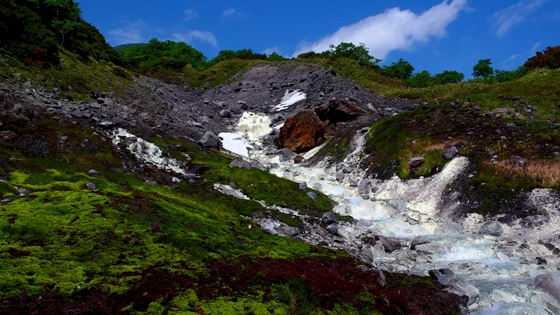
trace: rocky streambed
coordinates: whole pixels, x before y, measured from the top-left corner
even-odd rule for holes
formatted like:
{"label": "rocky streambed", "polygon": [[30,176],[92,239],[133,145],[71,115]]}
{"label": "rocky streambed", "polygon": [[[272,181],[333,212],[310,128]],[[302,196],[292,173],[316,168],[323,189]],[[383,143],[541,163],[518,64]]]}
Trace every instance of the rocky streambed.
{"label": "rocky streambed", "polygon": [[[554,190],[538,189],[529,192],[527,202],[532,207],[537,207],[542,215],[533,219],[539,223],[530,225],[520,219],[507,224],[472,213],[458,219],[455,213],[461,202],[453,197],[462,193],[452,189],[453,183],[469,176],[469,159],[457,156],[450,160],[440,173],[429,177],[403,181],[396,176],[387,180],[372,179],[359,166],[366,130],[360,129],[352,140],[353,151],[342,162],[334,163],[324,160],[314,165],[294,162],[294,156],[267,143],[262,130],[269,128],[269,134],[277,134],[282,123],[270,127],[262,124],[262,117],[249,129],[245,120],[237,130],[236,137],[222,138],[223,147],[236,148],[231,142],[240,141],[237,145],[249,147],[244,159],[256,161],[271,173],[300,183],[302,189],[310,187],[329,195],[337,204],[334,210],[338,214],[352,216],[350,222],[340,222],[331,214],[319,218],[300,216],[296,211],[279,207],[274,208],[299,217],[304,222],[300,228],[291,227],[261,215],[252,218],[264,229],[318,245],[344,250],[381,270],[434,277],[447,286],[448,291],[468,297],[468,310],[474,314],[558,314],[560,310],[559,260],[560,248],[559,228],[560,198]],[[322,149],[318,147],[300,156],[304,162],[310,160]],[[233,149],[230,153],[240,155]]]}

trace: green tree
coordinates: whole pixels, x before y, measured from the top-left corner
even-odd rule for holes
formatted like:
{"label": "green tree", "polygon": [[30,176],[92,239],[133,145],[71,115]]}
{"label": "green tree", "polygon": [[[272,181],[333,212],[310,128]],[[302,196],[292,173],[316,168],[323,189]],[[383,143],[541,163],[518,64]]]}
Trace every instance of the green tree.
{"label": "green tree", "polygon": [[430,73],[428,71],[424,70],[424,71],[416,73],[409,78],[405,80],[405,84],[412,87],[425,87],[429,86],[434,85],[434,80]]}
{"label": "green tree", "polygon": [[442,84],[457,83],[463,81],[464,77],[464,74],[456,71],[452,71],[446,70],[441,73],[437,74],[434,76],[434,80],[435,84]]}
{"label": "green tree", "polygon": [[488,79],[493,75],[494,71],[492,67],[491,66],[492,63],[490,59],[482,59],[484,60],[479,60],[477,64],[473,67],[473,74],[472,74],[475,78],[479,78]]}
{"label": "green tree", "polygon": [[332,44],[329,45],[330,50],[321,53],[322,57],[326,57],[334,59],[339,58],[346,58],[358,61],[361,64],[375,67],[379,67],[377,64],[383,60],[381,60],[369,55],[369,49],[362,42],[358,47],[352,43],[343,42],[336,46]]}
{"label": "green tree", "polygon": [[411,77],[412,74],[414,70],[414,68],[409,62],[404,60],[401,57],[398,62],[394,62],[390,65],[384,67],[384,71],[387,76],[400,79],[401,80],[405,80]]}
{"label": "green tree", "polygon": [[274,52],[267,56],[266,60],[271,61],[283,61],[288,60],[288,59],[282,56],[275,52]]}

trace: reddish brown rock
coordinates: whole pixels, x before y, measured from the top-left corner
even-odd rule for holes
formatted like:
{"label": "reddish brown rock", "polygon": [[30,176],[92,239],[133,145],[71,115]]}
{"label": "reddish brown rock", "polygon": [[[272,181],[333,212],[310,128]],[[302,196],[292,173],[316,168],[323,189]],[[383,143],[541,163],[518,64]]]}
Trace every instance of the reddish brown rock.
{"label": "reddish brown rock", "polygon": [[304,161],[304,157],[300,155],[297,155],[294,159],[294,163],[298,164]]}
{"label": "reddish brown rock", "polygon": [[319,145],[324,141],[325,129],[324,124],[314,112],[310,110],[304,110],[287,120],[283,127],[280,130],[279,136],[275,141],[276,146],[280,148],[286,148],[297,153],[303,152],[311,149]]}

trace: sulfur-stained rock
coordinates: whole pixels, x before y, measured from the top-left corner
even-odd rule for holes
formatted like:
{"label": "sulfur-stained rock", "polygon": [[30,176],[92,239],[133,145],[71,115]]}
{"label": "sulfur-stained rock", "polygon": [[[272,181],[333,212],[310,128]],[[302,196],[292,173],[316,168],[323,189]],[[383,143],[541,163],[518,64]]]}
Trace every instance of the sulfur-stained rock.
{"label": "sulfur-stained rock", "polygon": [[304,110],[287,120],[283,127],[280,129],[280,133],[278,137],[275,141],[276,146],[280,148],[287,148],[297,153],[303,152],[311,149],[319,145],[324,141],[325,127],[317,115],[312,110]]}

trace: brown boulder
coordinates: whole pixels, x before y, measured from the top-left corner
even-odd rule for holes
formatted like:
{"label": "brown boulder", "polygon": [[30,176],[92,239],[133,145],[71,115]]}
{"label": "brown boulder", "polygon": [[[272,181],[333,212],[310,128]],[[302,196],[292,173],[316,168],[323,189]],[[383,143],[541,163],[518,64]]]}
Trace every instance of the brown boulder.
{"label": "brown boulder", "polygon": [[357,102],[350,101],[346,100],[337,99],[329,100],[329,104],[315,109],[315,111],[319,117],[323,121],[329,121],[329,124],[335,124],[339,122],[345,122],[353,120],[362,115],[366,115],[367,111],[359,107]]}
{"label": "brown boulder", "polygon": [[297,153],[303,152],[311,149],[319,145],[324,141],[325,129],[324,124],[314,112],[310,110],[305,110],[300,112],[291,118],[289,118],[281,129],[278,137],[275,141],[276,146],[280,148],[286,148]]}

